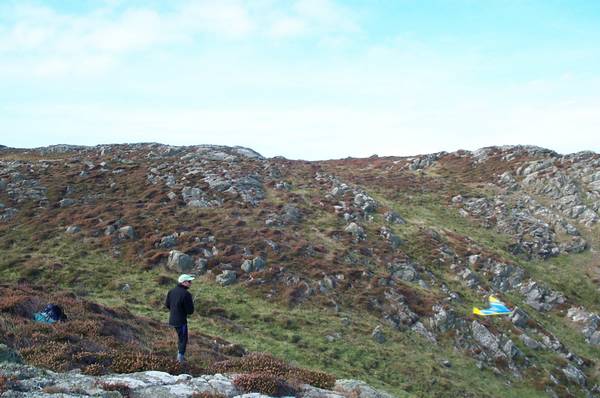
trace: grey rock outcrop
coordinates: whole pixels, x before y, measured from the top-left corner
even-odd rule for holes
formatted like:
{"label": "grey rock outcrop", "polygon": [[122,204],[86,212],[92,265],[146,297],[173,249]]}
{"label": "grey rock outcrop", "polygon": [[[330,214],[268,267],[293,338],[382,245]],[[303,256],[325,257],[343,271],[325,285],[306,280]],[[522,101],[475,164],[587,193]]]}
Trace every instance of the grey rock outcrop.
{"label": "grey rock outcrop", "polygon": [[173,270],[181,272],[187,272],[191,270],[194,266],[194,262],[193,258],[189,255],[177,250],[172,250],[169,254],[167,262],[167,267]]}
{"label": "grey rock outcrop", "polygon": [[[119,398],[123,396],[142,398],[189,398],[195,395],[203,394],[228,398],[271,398],[271,396],[255,392],[243,393],[234,385],[235,374],[218,374],[193,377],[187,374],[173,375],[158,371],[149,371],[126,374],[112,374],[101,376],[88,376],[75,371],[67,373],[57,373],[16,363],[3,363],[0,369],[0,376],[6,377],[8,381],[4,386],[3,398],[36,398],[49,397],[76,398],[90,396],[109,398]],[[392,396],[384,392],[376,390],[364,382],[356,380],[337,380],[333,391],[321,389],[306,384],[297,386],[298,396],[316,398],[342,398],[349,395],[367,398],[391,398]]]}
{"label": "grey rock outcrop", "polygon": [[79,226],[75,225],[71,225],[66,228],[65,232],[69,234],[76,234],[80,232],[81,230],[81,228]]}
{"label": "grey rock outcrop", "polygon": [[383,329],[381,326],[376,326],[372,332],[371,335],[373,339],[374,340],[378,343],[382,344],[386,342],[386,338],[384,334]]}
{"label": "grey rock outcrop", "polygon": [[223,286],[227,286],[232,284],[236,281],[237,277],[236,273],[230,270],[226,270],[217,276],[215,281]]}
{"label": "grey rock outcrop", "polygon": [[123,226],[118,229],[119,236],[122,238],[127,239],[134,239],[136,238],[136,234],[135,229],[131,226]]}
{"label": "grey rock outcrop", "polygon": [[471,329],[473,337],[481,346],[490,351],[494,352],[498,351],[499,347],[499,342],[498,338],[491,333],[485,326],[474,320],[471,325]]}
{"label": "grey rock outcrop", "polygon": [[351,396],[355,396],[359,398],[393,398],[393,396],[387,393],[380,391],[376,390],[364,382],[362,381],[350,379],[342,379],[336,381],[334,389],[337,391],[344,393]]}
{"label": "grey rock outcrop", "polygon": [[567,317],[576,324],[578,325],[583,335],[588,343],[594,345],[600,345],[600,315],[586,311],[583,307],[571,307],[567,313]]}
{"label": "grey rock outcrop", "polygon": [[366,234],[363,227],[360,226],[356,223],[353,222],[351,223],[345,227],[344,231],[353,235],[356,240],[362,240],[366,239]]}

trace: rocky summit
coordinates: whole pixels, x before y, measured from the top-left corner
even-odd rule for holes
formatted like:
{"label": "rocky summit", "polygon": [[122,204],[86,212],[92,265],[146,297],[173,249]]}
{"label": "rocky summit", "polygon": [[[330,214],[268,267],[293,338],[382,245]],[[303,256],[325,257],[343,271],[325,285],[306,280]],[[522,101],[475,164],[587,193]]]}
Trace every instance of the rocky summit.
{"label": "rocky summit", "polygon": [[[88,147],[61,145],[32,149],[0,148],[0,391],[1,397],[89,396],[108,397],[249,397],[272,396],[342,397],[600,397],[600,155],[589,151],[564,155],[534,146],[508,146],[406,157],[377,157],[313,161],[266,158],[249,148],[205,145],[181,146],[144,143]],[[190,290],[198,310],[189,318],[190,344],[185,365],[175,362],[176,335],[168,326],[164,298],[181,272],[197,276]],[[63,306],[68,320],[54,324],[36,323],[32,317],[49,302]],[[486,308],[490,295],[505,303],[511,313],[493,316],[475,315],[472,307]]]}

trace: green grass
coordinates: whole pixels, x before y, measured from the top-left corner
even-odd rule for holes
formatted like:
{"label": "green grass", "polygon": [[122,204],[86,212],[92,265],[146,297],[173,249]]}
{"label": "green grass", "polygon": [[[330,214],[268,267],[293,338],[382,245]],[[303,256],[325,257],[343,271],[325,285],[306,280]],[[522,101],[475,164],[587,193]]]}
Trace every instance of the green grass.
{"label": "green grass", "polygon": [[[371,330],[380,323],[376,316],[361,309],[345,309],[339,314],[309,302],[291,309],[277,301],[266,300],[239,284],[224,288],[203,277],[192,288],[199,311],[190,318],[190,329],[218,336],[242,345],[253,351],[269,352],[301,366],[322,370],[335,374],[339,378],[358,378],[397,396],[477,396],[534,397],[543,395],[527,386],[514,382],[508,387],[506,378],[476,368],[473,360],[453,350],[448,342],[434,345],[411,332],[401,332],[385,327],[386,344],[375,343],[370,336]],[[152,318],[165,322],[168,314],[162,307],[162,301],[169,286],[159,286],[157,280],[160,275],[176,276],[160,268],[142,272],[137,266],[111,257],[96,249],[87,248],[79,239],[61,234],[34,244],[28,241],[31,232],[24,228],[17,228],[3,236],[4,256],[0,263],[0,270],[7,281],[15,281],[27,274],[31,282],[58,286],[105,305],[128,308],[135,314]],[[225,310],[228,319],[202,315],[207,307],[219,307]],[[325,335],[341,332],[341,338],[332,342],[327,341]],[[341,322],[342,316],[351,319],[351,324],[345,327]],[[445,358],[453,364],[449,369],[440,364]],[[126,283],[131,286],[130,292],[122,292],[121,287]],[[63,264],[61,268],[50,270],[49,266],[55,263]]]}

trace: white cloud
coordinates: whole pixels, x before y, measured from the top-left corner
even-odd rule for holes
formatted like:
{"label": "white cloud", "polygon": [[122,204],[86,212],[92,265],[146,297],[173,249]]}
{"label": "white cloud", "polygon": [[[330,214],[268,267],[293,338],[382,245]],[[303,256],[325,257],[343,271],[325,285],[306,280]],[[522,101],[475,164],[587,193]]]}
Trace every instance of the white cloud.
{"label": "white cloud", "polygon": [[171,29],[183,29],[189,35],[196,33],[208,33],[233,38],[245,38],[256,30],[256,22],[250,15],[247,7],[244,2],[234,0],[206,1],[189,2],[175,12],[175,14],[170,17]]}
{"label": "white cloud", "polygon": [[197,46],[203,43],[202,35],[209,35],[211,40],[224,41],[225,47],[229,41],[262,40],[270,38],[284,39],[305,36],[310,36],[328,43],[338,44],[342,42],[340,35],[356,31],[356,24],[349,12],[331,1],[299,0],[290,8],[284,3],[268,1],[218,0],[200,0],[171,3],[169,9],[160,11],[149,7],[127,7],[127,3],[111,1],[100,3],[94,8],[82,14],[71,14],[61,13],[51,7],[24,2],[16,2],[4,7],[9,17],[4,27],[0,26],[0,53],[3,57],[4,70],[11,68],[5,64],[15,64],[13,70],[20,71],[21,76],[63,76],[75,70],[83,72],[90,59],[105,60],[105,62],[95,62],[90,74],[94,76],[102,72],[102,64],[106,73],[119,63],[119,59],[132,54],[168,49],[178,45]]}
{"label": "white cloud", "polygon": [[319,29],[330,32],[355,32],[359,30],[358,26],[356,22],[356,18],[350,10],[330,0],[297,0],[293,7],[299,16],[311,20]]}
{"label": "white cloud", "polygon": [[302,19],[295,17],[283,17],[279,19],[274,21],[269,32],[272,36],[280,38],[281,37],[295,37],[303,35],[307,32],[307,27],[306,23]]}

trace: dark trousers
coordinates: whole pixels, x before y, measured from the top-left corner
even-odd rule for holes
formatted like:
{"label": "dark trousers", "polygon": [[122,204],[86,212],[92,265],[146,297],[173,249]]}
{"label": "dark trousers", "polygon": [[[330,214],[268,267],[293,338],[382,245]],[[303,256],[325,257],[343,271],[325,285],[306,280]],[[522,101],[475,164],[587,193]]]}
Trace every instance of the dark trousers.
{"label": "dark trousers", "polygon": [[178,337],[178,353],[182,355],[184,355],[186,350],[188,339],[188,329],[187,324],[183,324],[183,325],[175,327],[174,327],[177,333]]}

